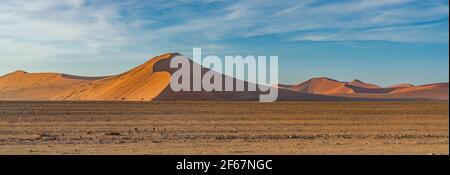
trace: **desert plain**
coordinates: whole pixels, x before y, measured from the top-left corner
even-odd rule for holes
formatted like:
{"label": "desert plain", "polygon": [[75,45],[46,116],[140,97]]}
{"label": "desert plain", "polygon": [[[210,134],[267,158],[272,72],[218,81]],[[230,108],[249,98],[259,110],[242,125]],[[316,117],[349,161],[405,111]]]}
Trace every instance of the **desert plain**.
{"label": "desert plain", "polygon": [[184,155],[201,154],[354,154],[421,154],[425,155],[438,154],[449,154],[449,105],[447,101],[371,102],[281,102],[269,103],[247,102],[209,102],[205,101],[189,102],[138,102],[64,101],[0,101],[0,154],[109,154],[158,154],[180,154]]}

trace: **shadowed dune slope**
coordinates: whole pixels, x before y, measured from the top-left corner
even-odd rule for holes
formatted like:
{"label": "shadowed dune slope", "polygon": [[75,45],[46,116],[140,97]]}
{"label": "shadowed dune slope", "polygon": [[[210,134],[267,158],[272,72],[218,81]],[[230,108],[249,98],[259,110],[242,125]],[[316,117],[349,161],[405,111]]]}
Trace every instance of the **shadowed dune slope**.
{"label": "shadowed dune slope", "polygon": [[[268,92],[264,91],[260,91],[257,85],[241,80],[228,76],[224,75],[206,68],[202,67],[201,72],[202,78],[207,72],[211,73],[215,76],[221,77],[222,81],[222,91],[207,91],[203,90],[197,91],[184,91],[176,92],[172,90],[172,88],[168,87],[154,100],[159,101],[226,101],[255,101],[259,100],[261,94],[267,94]],[[299,100],[304,101],[346,101],[351,99],[344,97],[336,97],[320,95],[311,94],[300,92],[295,92],[290,90],[282,89],[278,89],[278,100],[283,101],[295,101]],[[157,71],[168,72],[172,74],[178,70],[170,68],[170,63],[171,59],[166,59],[159,62],[155,64],[154,70]],[[242,91],[224,91],[225,83],[225,79],[232,79],[234,84],[244,84],[244,90]],[[190,74],[193,75],[194,66],[201,66],[189,59],[185,58],[190,64]],[[249,85],[256,87],[256,91],[250,90],[248,89]],[[191,84],[190,88],[193,89],[193,79],[191,79]],[[214,83],[214,81],[212,80],[209,82]]]}

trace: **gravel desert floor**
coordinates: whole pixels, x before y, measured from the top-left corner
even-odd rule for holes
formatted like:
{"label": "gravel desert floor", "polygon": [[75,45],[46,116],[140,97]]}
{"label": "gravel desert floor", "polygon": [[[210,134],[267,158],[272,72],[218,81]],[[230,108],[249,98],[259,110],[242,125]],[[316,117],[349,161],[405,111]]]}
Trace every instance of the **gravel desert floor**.
{"label": "gravel desert floor", "polygon": [[0,154],[154,154],[308,154],[449,154],[449,103],[445,102],[287,102],[265,103],[241,102],[71,102],[55,101],[49,102],[1,101],[0,106]]}

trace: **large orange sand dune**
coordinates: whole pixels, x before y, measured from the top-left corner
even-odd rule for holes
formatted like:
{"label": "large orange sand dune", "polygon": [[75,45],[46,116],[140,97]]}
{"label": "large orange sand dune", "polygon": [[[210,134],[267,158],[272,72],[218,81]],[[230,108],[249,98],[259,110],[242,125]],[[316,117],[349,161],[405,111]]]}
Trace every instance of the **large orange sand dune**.
{"label": "large orange sand dune", "polygon": [[0,99],[3,100],[127,100],[131,101],[150,100],[154,98],[168,86],[171,75],[167,72],[153,72],[153,65],[160,60],[172,58],[172,54],[166,54],[154,58],[147,62],[131,70],[119,75],[100,78],[80,77],[54,73],[28,73],[21,71],[17,71],[6,75],[0,78]]}
{"label": "large orange sand dune", "polygon": [[[213,100],[217,101],[230,100],[259,100],[259,95],[264,92],[253,92],[246,89],[242,92],[208,92],[204,91],[194,92],[173,92],[169,86],[171,75],[177,69],[169,69],[170,60],[178,53],[169,53],[154,58],[139,66],[119,75],[103,77],[84,77],[55,73],[29,73],[22,71],[17,71],[0,77],[0,100],[81,100],[104,101],[149,101],[153,100],[162,101],[172,101]],[[407,84],[401,84],[385,88],[357,80],[350,82],[343,82],[324,77],[312,79],[297,85],[279,85],[279,100],[335,101],[350,100],[391,99],[403,99],[408,98],[429,99],[448,100],[448,83],[443,83],[419,86],[415,86]],[[202,74],[210,70],[202,67]],[[243,81],[234,78],[232,79],[236,82]],[[220,74],[224,80],[228,77]],[[247,86],[249,82],[242,82]],[[188,60],[193,64],[192,60]]]}

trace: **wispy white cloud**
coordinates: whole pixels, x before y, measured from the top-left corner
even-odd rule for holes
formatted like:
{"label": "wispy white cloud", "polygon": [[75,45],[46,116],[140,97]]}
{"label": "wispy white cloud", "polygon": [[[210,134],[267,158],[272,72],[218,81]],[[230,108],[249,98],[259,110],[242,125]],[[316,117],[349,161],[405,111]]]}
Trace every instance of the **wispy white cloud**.
{"label": "wispy white cloud", "polygon": [[[60,60],[69,58],[79,60],[97,60],[120,59],[129,55],[128,59],[135,56],[142,57],[170,51],[188,51],[193,47],[205,47],[215,51],[223,51],[249,38],[264,36],[276,36],[282,41],[340,41],[344,42],[374,40],[397,42],[438,43],[448,43],[448,2],[444,0],[423,1],[417,0],[355,0],[335,1],[313,0],[286,0],[282,1],[260,0],[176,0],[172,1],[158,0],[147,1],[141,0],[113,1],[87,0],[3,0],[0,4],[0,61],[5,63],[9,60]],[[436,21],[436,23],[427,24],[431,21]]]}
{"label": "wispy white cloud", "polygon": [[[282,34],[287,36],[286,40],[294,40],[292,38],[299,38],[304,35],[297,36],[293,36],[289,33],[308,31],[312,31],[320,33],[325,36],[335,36],[333,37],[321,37],[324,41],[328,38],[335,38],[346,37],[341,35],[353,35],[355,40],[362,40],[371,39],[381,35],[382,31],[376,32],[366,32],[366,34],[375,34],[371,36],[357,37],[365,31],[359,29],[409,24],[412,25],[423,22],[448,18],[448,4],[444,1],[435,1],[427,2],[411,0],[385,0],[381,1],[363,0],[357,0],[333,2],[317,0],[291,1],[284,1],[277,3],[265,0],[259,1],[254,1],[244,0],[242,1],[232,1],[224,4],[222,8],[197,12],[203,15],[201,18],[192,18],[193,14],[187,13],[181,17],[182,22],[173,24],[150,32],[157,33],[163,33],[165,37],[178,37],[188,35],[194,37],[198,40],[204,39],[206,42],[230,38],[243,39],[250,37],[269,35],[277,35]],[[419,37],[411,40],[411,36],[403,35],[394,35],[390,32],[377,40],[400,42],[406,41],[423,42],[448,42],[443,36],[439,41],[435,38]],[[445,35],[448,30],[437,30],[438,33],[433,35]],[[419,33],[424,30],[414,31],[414,27],[407,29],[413,33]],[[310,36],[303,39],[314,38],[318,38]]]}
{"label": "wispy white cloud", "polygon": [[311,41],[324,42],[328,41],[335,42],[362,41],[385,41],[405,43],[437,43],[448,42],[445,40],[449,38],[449,34],[442,31],[448,30],[448,25],[446,24],[427,23],[423,24],[405,25],[379,27],[359,29],[338,30],[328,31],[319,31],[303,32],[285,40],[290,41]]}
{"label": "wispy white cloud", "polygon": [[[83,7],[84,0],[51,0],[45,1],[33,0],[31,1],[9,1],[3,2],[0,6],[0,39],[3,41],[1,46],[0,54],[7,52],[13,53],[14,48],[19,48],[26,47],[17,52],[17,59],[35,59],[40,56],[45,57],[60,54],[96,53],[107,47],[114,47],[126,44],[127,40],[125,35],[127,30],[121,22],[114,19],[117,15],[116,9],[110,7],[100,8]],[[33,52],[27,56],[25,53]],[[36,54],[38,52],[42,53]]]}

